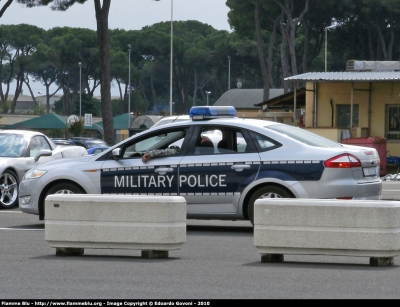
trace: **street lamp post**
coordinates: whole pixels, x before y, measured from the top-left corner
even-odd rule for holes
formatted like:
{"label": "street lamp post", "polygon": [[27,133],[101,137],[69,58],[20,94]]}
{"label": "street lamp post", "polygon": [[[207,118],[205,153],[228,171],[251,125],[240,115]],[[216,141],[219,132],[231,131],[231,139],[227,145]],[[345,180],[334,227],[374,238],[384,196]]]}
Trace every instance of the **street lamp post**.
{"label": "street lamp post", "polygon": [[231,58],[230,56],[226,57],[228,58],[228,101],[230,106],[230,82],[231,84],[230,79],[230,66]]}
{"label": "street lamp post", "polygon": [[[171,0],[171,55],[169,73],[169,115],[172,115],[172,63],[173,59],[174,43],[173,35],[174,31],[174,14],[173,16],[174,8],[174,0]],[[161,1],[159,0],[154,0],[157,1]]]}
{"label": "street lamp post", "polygon": [[230,66],[231,58],[232,57],[228,56],[228,92],[230,89]]}
{"label": "street lamp post", "polygon": [[325,72],[327,72],[327,28],[325,28],[325,49],[324,47],[325,51],[324,49],[325,53]]}
{"label": "street lamp post", "polygon": [[333,25],[331,25],[327,27],[325,27],[325,46],[324,50],[325,56],[325,72],[327,72],[327,59],[328,53],[327,55],[328,51],[328,31],[326,30],[330,29],[335,28],[335,24]]}
{"label": "street lamp post", "polygon": [[170,37],[171,35],[170,50],[170,114],[172,117],[172,100],[173,82],[173,41],[173,0],[171,0],[171,30]]}
{"label": "street lamp post", "polygon": [[211,92],[210,91],[206,91],[207,97],[207,107],[209,104],[209,94],[211,94]]}
{"label": "street lamp post", "polygon": [[[127,44],[128,52],[128,130],[130,127],[130,123],[131,125],[130,118],[130,113],[131,89],[130,73],[130,69],[131,63],[130,65],[131,59],[131,45],[129,44]],[[128,133],[129,135],[129,132]]]}
{"label": "street lamp post", "polygon": [[79,95],[80,99],[80,106],[79,117],[81,120],[81,95],[82,97],[81,93],[82,95],[81,84],[81,73],[82,63],[80,62],[78,62],[78,64],[80,71],[79,76],[80,74],[80,79],[79,77],[80,83],[80,97]]}
{"label": "street lamp post", "polygon": [[[172,115],[172,108],[173,103],[172,99],[173,87],[173,0],[171,0],[171,22],[170,37],[171,35],[170,42],[170,115]],[[154,0],[157,1],[161,1],[159,0]]]}

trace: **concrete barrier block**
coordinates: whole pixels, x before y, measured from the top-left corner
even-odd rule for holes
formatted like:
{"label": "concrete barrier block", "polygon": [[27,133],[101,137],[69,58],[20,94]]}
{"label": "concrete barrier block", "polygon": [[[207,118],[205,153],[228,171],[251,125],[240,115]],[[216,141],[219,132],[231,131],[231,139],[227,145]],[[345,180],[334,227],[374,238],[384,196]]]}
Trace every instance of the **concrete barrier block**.
{"label": "concrete barrier block", "polygon": [[381,198],[383,200],[400,200],[400,181],[382,181],[382,185]]}
{"label": "concrete barrier block", "polygon": [[395,201],[371,200],[332,200],[310,199],[260,199],[255,202],[254,234],[254,244],[262,255],[262,262],[276,262],[283,261],[283,256],[272,257],[268,254],[278,255],[289,254],[308,254],[358,256],[364,256],[371,257],[371,265],[393,264],[393,257],[400,254],[400,202]]}
{"label": "concrete barrier block", "polygon": [[102,248],[135,249],[142,250],[142,257],[149,258],[163,258],[168,257],[168,251],[178,249],[186,242],[186,202],[184,198],[179,196],[150,196],[116,195],[63,194],[62,194],[48,196],[45,201],[45,238],[49,245],[56,248],[56,255],[78,255],[83,254],[83,248]]}

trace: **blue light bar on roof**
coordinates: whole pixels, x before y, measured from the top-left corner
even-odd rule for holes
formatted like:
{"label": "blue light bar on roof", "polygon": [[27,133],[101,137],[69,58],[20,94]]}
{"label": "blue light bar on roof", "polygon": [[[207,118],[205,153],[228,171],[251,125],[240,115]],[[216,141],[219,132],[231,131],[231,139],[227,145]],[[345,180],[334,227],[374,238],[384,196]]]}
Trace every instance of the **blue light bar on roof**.
{"label": "blue light bar on roof", "polygon": [[236,115],[236,109],[232,106],[200,106],[196,107],[192,107],[190,110],[190,117],[194,120],[199,120],[216,118],[227,117],[235,117]]}

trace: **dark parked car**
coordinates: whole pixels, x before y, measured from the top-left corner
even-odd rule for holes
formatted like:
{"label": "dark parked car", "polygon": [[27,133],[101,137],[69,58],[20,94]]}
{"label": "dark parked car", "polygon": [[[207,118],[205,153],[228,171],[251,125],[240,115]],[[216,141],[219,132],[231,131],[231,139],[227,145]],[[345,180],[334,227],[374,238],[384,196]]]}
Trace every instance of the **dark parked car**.
{"label": "dark parked car", "polygon": [[77,145],[71,140],[61,138],[51,138],[52,141],[57,145]]}
{"label": "dark parked car", "polygon": [[87,149],[95,147],[106,146],[108,147],[108,144],[102,140],[100,139],[93,138],[87,137],[71,137],[69,140],[73,141],[77,146],[81,146]]}
{"label": "dark parked car", "polygon": [[110,147],[106,146],[100,146],[98,147],[94,147],[87,149],[87,153],[90,154],[91,154],[95,155],[104,151],[108,149]]}

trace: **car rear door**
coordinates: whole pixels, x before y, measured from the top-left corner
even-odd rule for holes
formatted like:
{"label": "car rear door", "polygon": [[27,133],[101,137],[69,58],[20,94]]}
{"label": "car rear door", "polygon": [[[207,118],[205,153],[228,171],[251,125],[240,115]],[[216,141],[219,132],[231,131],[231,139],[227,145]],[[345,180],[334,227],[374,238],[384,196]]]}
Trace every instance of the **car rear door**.
{"label": "car rear door", "polygon": [[[240,196],[244,188],[256,178],[260,165],[260,158],[253,145],[250,140],[245,140],[242,131],[234,127],[214,126],[199,126],[191,141],[189,152],[184,156],[180,162],[179,171],[179,194],[186,199],[188,207],[188,214],[217,213],[237,213]],[[213,146],[210,151],[201,148],[202,137],[206,136],[212,140]],[[218,144],[223,138],[230,143],[230,147],[222,149],[218,148]]]}

